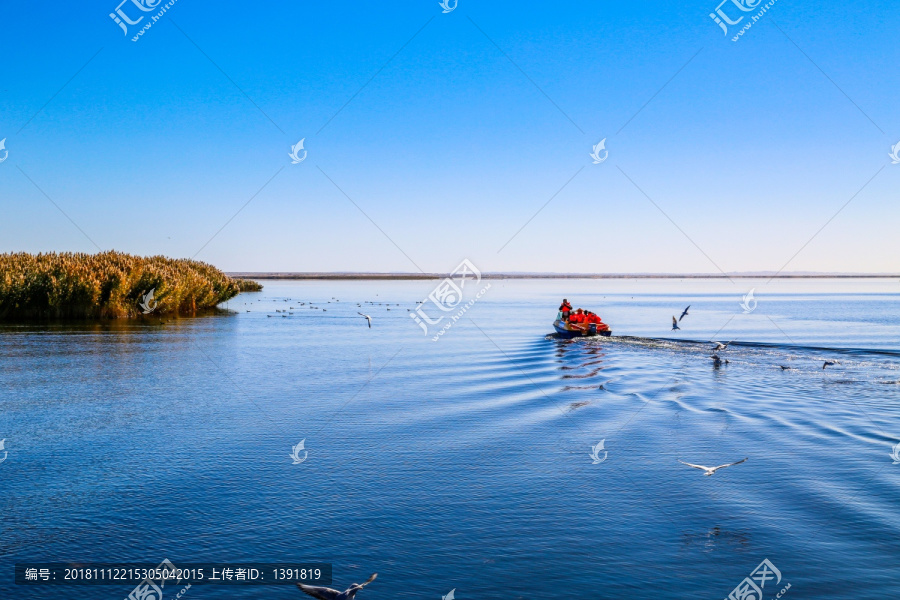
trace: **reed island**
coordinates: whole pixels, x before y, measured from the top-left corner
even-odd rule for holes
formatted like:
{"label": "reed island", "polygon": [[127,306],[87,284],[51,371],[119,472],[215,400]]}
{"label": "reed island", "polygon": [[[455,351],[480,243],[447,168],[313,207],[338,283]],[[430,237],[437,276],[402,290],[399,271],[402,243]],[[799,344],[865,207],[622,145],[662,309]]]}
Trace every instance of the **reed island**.
{"label": "reed island", "polygon": [[214,309],[217,305],[234,297],[240,292],[259,291],[263,287],[255,281],[232,278],[207,263],[188,259],[174,259],[161,256],[143,257],[112,251],[93,254],[77,253],[0,253],[0,321],[44,319],[64,320],[73,319],[118,319],[141,318],[147,315],[193,315]]}

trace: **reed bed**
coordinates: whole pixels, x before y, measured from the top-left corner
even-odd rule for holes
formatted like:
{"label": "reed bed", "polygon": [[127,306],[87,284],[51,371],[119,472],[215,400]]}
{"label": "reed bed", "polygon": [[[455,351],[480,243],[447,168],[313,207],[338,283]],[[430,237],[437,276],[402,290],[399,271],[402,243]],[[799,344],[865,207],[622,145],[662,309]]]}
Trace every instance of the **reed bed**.
{"label": "reed bed", "polygon": [[256,281],[252,280],[237,278],[232,278],[238,284],[240,292],[258,292],[262,290],[263,286]]}
{"label": "reed bed", "polygon": [[[138,318],[144,316],[147,307],[152,307],[152,315],[191,315],[208,310],[244,291],[257,291],[263,287],[254,281],[233,279],[209,264],[187,259],[173,259],[161,256],[143,257],[111,251],[94,254],[74,253],[12,253],[0,254],[0,320],[47,319],[105,319]],[[147,295],[152,289],[154,298],[148,302]]]}

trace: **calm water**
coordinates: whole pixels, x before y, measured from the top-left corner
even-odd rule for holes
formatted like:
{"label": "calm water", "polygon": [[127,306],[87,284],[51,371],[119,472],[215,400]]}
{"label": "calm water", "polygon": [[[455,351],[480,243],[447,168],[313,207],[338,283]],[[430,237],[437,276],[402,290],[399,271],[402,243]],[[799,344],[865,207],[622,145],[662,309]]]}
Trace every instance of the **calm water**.
{"label": "calm water", "polygon": [[[633,281],[498,281],[435,343],[416,326],[408,312],[434,288],[434,282],[268,282],[262,294],[243,294],[229,303],[230,314],[157,324],[68,327],[5,327],[0,330],[0,438],[6,438],[7,460],[0,464],[0,598],[123,599],[133,586],[23,588],[12,584],[12,564],[21,561],[257,562],[326,561],[334,564],[334,588],[379,572],[379,579],[359,595],[362,600],[439,598],[454,588],[458,599],[557,597],[588,598],[724,598],[767,557],[782,572],[782,582],[764,587],[768,599],[790,582],[785,598],[889,598],[900,594],[900,468],[889,457],[900,436],[900,285],[896,280],[764,281],[647,280]],[[548,334],[561,297],[598,312],[615,330],[612,339],[561,341]],[[193,586],[185,599],[299,598],[297,589]],[[715,369],[709,356],[709,339],[738,341],[721,355],[731,362]],[[707,477],[676,460],[717,466],[746,457],[750,460]],[[305,438],[307,461],[292,465],[291,448]],[[755,287],[756,310],[745,315],[739,303]],[[592,465],[591,447],[605,439],[605,461]],[[690,313],[673,332],[670,319],[690,303]],[[371,330],[357,312],[373,316]],[[841,362],[823,370],[825,358]]]}

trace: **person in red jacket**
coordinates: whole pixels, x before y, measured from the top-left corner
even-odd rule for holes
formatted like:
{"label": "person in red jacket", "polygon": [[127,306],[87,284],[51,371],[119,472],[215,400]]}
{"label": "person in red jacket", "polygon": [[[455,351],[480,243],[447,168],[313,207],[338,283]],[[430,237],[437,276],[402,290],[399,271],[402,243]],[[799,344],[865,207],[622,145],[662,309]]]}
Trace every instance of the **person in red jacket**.
{"label": "person in red jacket", "polygon": [[608,325],[605,324],[599,316],[592,312],[586,310],[587,318],[587,322],[590,326],[591,324],[596,326],[596,331],[605,331],[609,329]]}
{"label": "person in red jacket", "polygon": [[560,312],[563,321],[569,320],[568,319],[572,310],[572,306],[567,299],[563,299],[562,303],[558,309]]}
{"label": "person in red jacket", "polygon": [[575,324],[581,324],[586,323],[586,318],[584,314],[583,309],[579,308],[575,313],[571,314],[570,313],[569,322]]}

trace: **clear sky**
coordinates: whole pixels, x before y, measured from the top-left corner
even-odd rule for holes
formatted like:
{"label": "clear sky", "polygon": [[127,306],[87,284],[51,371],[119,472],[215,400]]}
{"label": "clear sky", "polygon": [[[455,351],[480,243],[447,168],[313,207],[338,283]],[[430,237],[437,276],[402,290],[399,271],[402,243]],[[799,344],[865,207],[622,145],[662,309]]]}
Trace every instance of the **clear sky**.
{"label": "clear sky", "polygon": [[[779,0],[735,43],[731,39],[766,3],[744,13],[730,0],[720,8],[730,19],[745,18],[725,34],[710,17],[718,0],[673,2],[478,2],[462,0],[447,14],[437,2],[250,2],[178,0],[135,43],[131,39],[165,4],[143,13],[129,0],[120,9],[133,21],[126,36],[110,16],[119,0],[75,2],[6,2],[0,5],[0,31],[6,56],[0,63],[0,139],[7,138],[0,162],[0,251],[117,251],[199,258],[230,271],[449,271],[466,257],[484,271],[603,272],[828,271],[900,272],[900,167],[887,156],[900,139],[900,4],[884,1],[865,2]],[[287,154],[302,137],[307,158],[295,165]],[[589,152],[604,137],[607,159],[595,165]]]}

